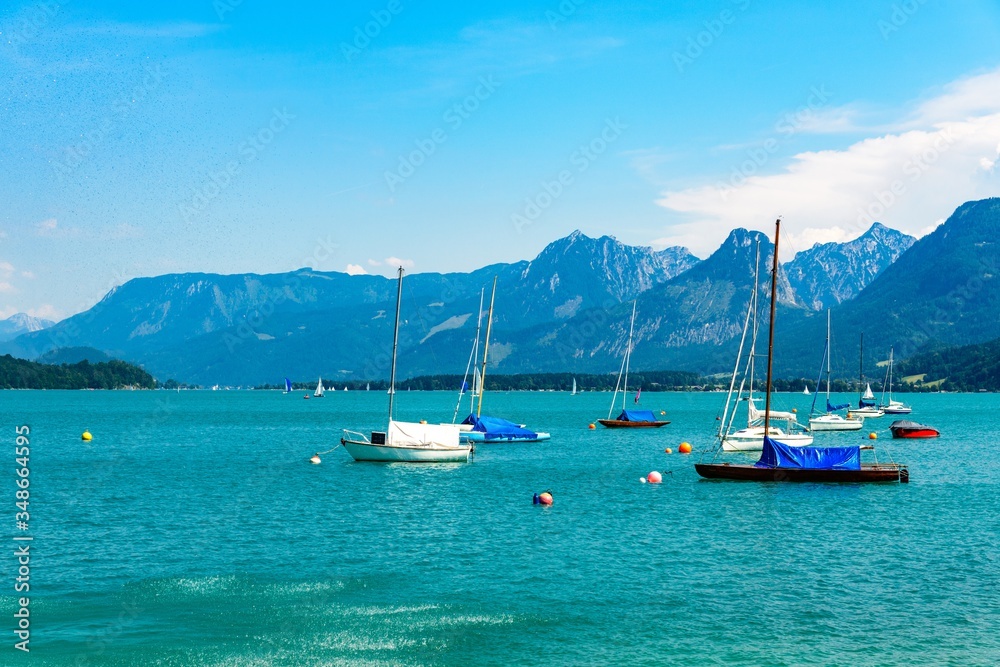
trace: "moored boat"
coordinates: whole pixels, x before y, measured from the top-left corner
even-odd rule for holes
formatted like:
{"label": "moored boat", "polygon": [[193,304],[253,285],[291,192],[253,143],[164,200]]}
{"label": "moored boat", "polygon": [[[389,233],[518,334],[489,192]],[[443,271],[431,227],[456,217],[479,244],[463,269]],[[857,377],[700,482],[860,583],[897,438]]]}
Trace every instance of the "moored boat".
{"label": "moored boat", "polygon": [[[780,218],[776,223],[771,280],[770,321],[767,362],[766,397],[760,458],[755,464],[736,464],[724,462],[697,463],[695,467],[698,474],[707,479],[719,479],[753,481],[800,482],[907,482],[910,476],[906,467],[893,463],[879,463],[861,464],[861,446],[843,447],[792,447],[768,436],[769,431],[776,302],[776,288],[778,277],[778,244],[780,236]],[[720,447],[715,450],[717,457]]]}
{"label": "moored boat", "polygon": [[940,432],[932,427],[908,420],[897,420],[892,423],[889,428],[893,438],[911,439],[940,437]]}
{"label": "moored boat", "polygon": [[388,428],[383,432],[371,432],[371,439],[358,432],[344,429],[340,443],[356,461],[375,462],[412,462],[416,463],[469,462],[474,450],[472,444],[460,442],[459,430],[451,425],[430,425],[423,423],[400,422],[393,419],[396,371],[396,356],[398,344],[403,271],[401,266],[398,271],[397,298],[389,384]]}
{"label": "moored boat", "polygon": [[610,428],[635,428],[640,427],[651,428],[657,428],[671,423],[666,420],[657,420],[654,414],[651,410],[623,410],[616,419],[601,419],[597,421],[603,425]]}
{"label": "moored boat", "polygon": [[[850,412],[844,417],[836,411],[851,407],[849,403],[835,405],[830,403],[831,377],[831,316],[829,308],[827,314],[827,332],[824,353],[824,358],[826,377],[826,412],[817,414],[816,405],[818,394],[814,396],[809,423],[809,430],[813,432],[852,431],[861,430],[863,423],[863,417],[857,417]],[[823,375],[821,370],[820,380]],[[816,385],[819,386],[819,379]]]}

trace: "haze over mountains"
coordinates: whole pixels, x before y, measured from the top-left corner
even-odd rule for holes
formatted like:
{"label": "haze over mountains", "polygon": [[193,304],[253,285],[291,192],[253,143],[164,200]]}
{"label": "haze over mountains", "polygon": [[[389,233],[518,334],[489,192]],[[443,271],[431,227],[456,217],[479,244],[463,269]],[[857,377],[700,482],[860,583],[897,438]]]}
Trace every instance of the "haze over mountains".
{"label": "haze over mountains", "polygon": [[[633,363],[637,368],[691,370],[707,373],[730,371],[753,283],[755,259],[759,242],[762,296],[766,293],[771,240],[761,233],[735,229],[715,253],[701,262],[681,247],[660,251],[621,244],[612,237],[590,238],[578,232],[550,244],[534,260],[489,266],[467,274],[415,274],[404,279],[399,372],[404,376],[428,373],[462,373],[468,358],[482,291],[498,280],[490,366],[504,373],[545,371],[616,372],[627,336],[633,298],[638,302]],[[32,359],[55,348],[88,347],[144,365],[155,377],[207,384],[279,383],[282,378],[374,379],[387,376],[396,284],[389,278],[304,269],[286,274],[255,275],[178,274],[132,280],[111,292],[95,307],[42,331],[25,333],[0,345],[0,351]],[[819,365],[825,333],[824,307],[834,307],[834,362],[851,378],[857,370],[857,335],[864,329],[871,368],[895,344],[898,359],[931,344],[966,344],[1000,337],[1000,293],[996,285],[1000,199],[963,204],[945,224],[919,241],[877,224],[853,242],[813,246],[782,266],[775,362],[781,376],[813,376]]]}

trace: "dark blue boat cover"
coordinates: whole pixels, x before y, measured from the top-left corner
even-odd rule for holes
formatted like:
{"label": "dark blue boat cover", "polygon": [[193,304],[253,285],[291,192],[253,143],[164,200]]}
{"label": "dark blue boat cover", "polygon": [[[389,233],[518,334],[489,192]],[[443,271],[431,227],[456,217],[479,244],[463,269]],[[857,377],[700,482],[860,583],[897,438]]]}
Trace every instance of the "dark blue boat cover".
{"label": "dark blue boat cover", "polygon": [[860,446],[838,447],[792,447],[765,436],[761,458],[754,466],[760,468],[786,468],[828,470],[861,470]]}
{"label": "dark blue boat cover", "polygon": [[851,404],[849,403],[842,404],[832,405],[827,400],[827,412],[832,412],[847,408],[850,408]]}
{"label": "dark blue boat cover", "polygon": [[521,427],[518,425],[504,419],[485,416],[477,417],[471,413],[462,423],[472,425],[474,431],[484,433],[486,439],[505,439],[509,440],[524,439],[537,439],[537,433]]}
{"label": "dark blue boat cover", "polygon": [[874,400],[867,401],[863,399],[859,399],[859,408],[870,407],[874,407],[876,404]]}
{"label": "dark blue boat cover", "polygon": [[620,415],[616,419],[619,421],[642,422],[643,421],[656,421],[656,418],[651,410],[623,410]]}

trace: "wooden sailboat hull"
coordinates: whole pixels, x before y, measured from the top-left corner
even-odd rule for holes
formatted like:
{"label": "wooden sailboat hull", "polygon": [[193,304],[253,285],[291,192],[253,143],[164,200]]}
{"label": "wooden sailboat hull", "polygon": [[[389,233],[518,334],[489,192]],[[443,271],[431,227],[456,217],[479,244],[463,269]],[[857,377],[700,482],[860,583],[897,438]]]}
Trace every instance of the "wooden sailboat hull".
{"label": "wooden sailboat hull", "polygon": [[667,425],[671,421],[633,421],[604,419],[599,419],[598,422],[604,426],[610,428],[658,428]]}
{"label": "wooden sailboat hull", "polygon": [[824,482],[847,483],[878,482],[908,482],[909,476],[906,468],[898,465],[862,465],[861,470],[826,470],[791,468],[758,468],[753,465],[721,463],[699,464],[694,465],[699,475],[708,479],[721,479],[741,481],[790,482]]}

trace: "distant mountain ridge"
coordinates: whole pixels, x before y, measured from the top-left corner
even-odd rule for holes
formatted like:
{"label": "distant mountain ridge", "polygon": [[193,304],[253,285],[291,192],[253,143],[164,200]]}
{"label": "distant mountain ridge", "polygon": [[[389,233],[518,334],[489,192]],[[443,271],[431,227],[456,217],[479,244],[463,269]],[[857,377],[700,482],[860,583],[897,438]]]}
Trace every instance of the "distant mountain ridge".
{"label": "distant mountain ridge", "polygon": [[783,268],[792,287],[803,304],[814,310],[824,310],[854,298],[916,241],[913,237],[888,228],[880,223],[875,223],[860,237],[850,242],[816,244],[810,249],[797,253],[793,260],[784,264]]}
{"label": "distant mountain ridge", "polygon": [[24,313],[17,313],[5,319],[0,321],[0,342],[10,340],[24,333],[36,332],[52,326],[55,322],[48,320],[31,316]]}
{"label": "distant mountain ridge", "polygon": [[[549,244],[533,260],[492,265],[467,273],[418,273],[404,279],[399,355],[399,377],[460,373],[466,366],[481,298],[496,276],[498,283],[490,358],[493,372],[616,372],[626,342],[632,301],[637,300],[634,367],[712,373],[730,370],[753,284],[754,260],[759,245],[761,306],[766,305],[769,259],[774,249],[768,235],[737,228],[709,258],[700,261],[683,247],[663,250],[626,245],[607,235],[596,239],[577,232]],[[305,269],[283,274],[176,274],[133,280],[113,290],[95,307],[39,332],[27,333],[0,345],[0,350],[31,359],[57,348],[94,348],[95,353],[74,351],[71,355],[102,354],[139,362],[158,377],[203,384],[249,385],[322,375],[334,381],[385,378],[388,374],[396,285],[392,278]],[[885,276],[927,240],[903,251],[909,237],[875,224],[865,235],[846,244],[823,244],[799,254],[780,271],[777,371],[811,377],[823,346],[816,306],[828,298],[845,298],[835,309],[835,330],[857,331],[857,318],[846,312],[885,290]],[[902,300],[919,298],[912,290],[900,290],[897,276],[890,291]],[[871,326],[884,315],[868,312],[861,326]],[[861,292],[852,299],[841,288],[848,282]],[[846,343],[838,348],[846,359],[852,352]],[[815,269],[794,271],[796,262]],[[882,344],[874,334],[872,351]]]}

